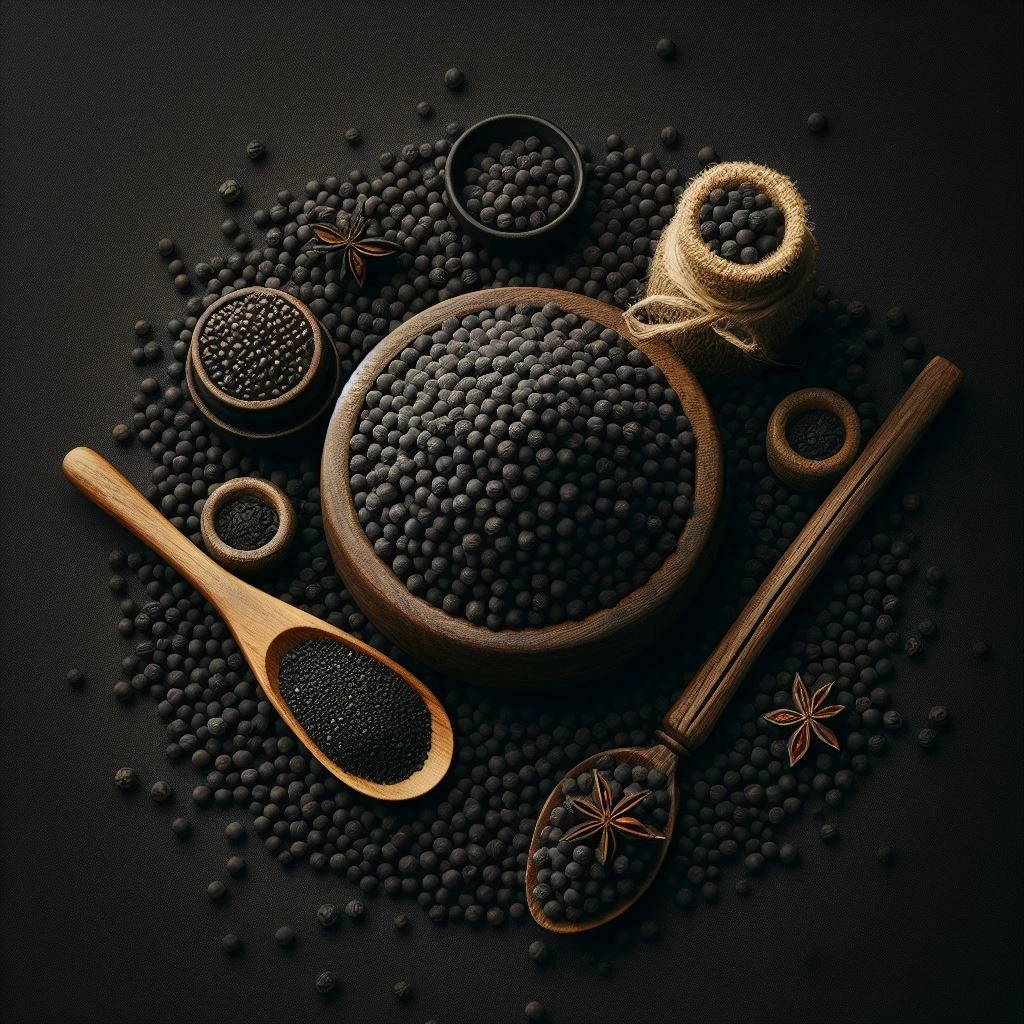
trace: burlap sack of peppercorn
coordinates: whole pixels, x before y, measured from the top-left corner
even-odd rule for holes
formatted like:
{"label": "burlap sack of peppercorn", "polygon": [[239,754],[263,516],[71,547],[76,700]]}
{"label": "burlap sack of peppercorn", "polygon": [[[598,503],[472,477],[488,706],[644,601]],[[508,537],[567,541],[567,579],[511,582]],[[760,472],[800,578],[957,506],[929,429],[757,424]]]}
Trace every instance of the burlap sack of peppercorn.
{"label": "burlap sack of peppercorn", "polygon": [[[652,338],[664,338],[693,371],[709,376],[732,378],[763,364],[777,361],[794,329],[804,321],[812,304],[817,262],[817,246],[807,219],[807,206],[791,179],[763,165],[745,162],[729,162],[713,165],[696,176],[682,193],[675,215],[664,230],[653,258],[644,298],[626,312],[629,330],[640,345]],[[715,188],[730,189],[747,180],[765,193],[784,216],[784,235],[778,248],[754,264],[740,264],[724,259],[709,249],[700,232],[700,209]]]}

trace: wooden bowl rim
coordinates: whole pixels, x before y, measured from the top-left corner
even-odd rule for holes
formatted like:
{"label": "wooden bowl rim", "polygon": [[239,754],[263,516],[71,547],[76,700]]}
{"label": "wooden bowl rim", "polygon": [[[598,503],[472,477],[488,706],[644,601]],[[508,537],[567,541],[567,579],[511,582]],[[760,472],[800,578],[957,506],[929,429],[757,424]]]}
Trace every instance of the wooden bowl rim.
{"label": "wooden bowl rim", "polygon": [[[386,338],[361,362],[342,390],[328,428],[321,466],[321,492],[324,527],[341,578],[355,574],[371,582],[392,610],[415,630],[469,650],[510,659],[520,655],[534,655],[580,646],[627,629],[669,600],[694,569],[713,532],[722,495],[722,465],[717,431],[711,409],[700,383],[663,341],[638,343],[631,338],[622,310],[579,294],[544,288],[513,287],[482,290],[446,300],[406,321]],[[608,609],[601,609],[584,618],[537,628],[494,631],[448,614],[411,593],[376,554],[357,519],[347,473],[349,440],[367,388],[402,349],[449,318],[506,305],[541,307],[549,303],[613,329],[637,347],[661,370],[676,393],[696,439],[693,510],[673,551],[645,583]],[[707,466],[700,465],[700,445],[714,452]],[[438,667],[446,668],[443,657],[431,663]],[[343,465],[345,473],[332,472]]]}
{"label": "wooden bowl rim", "polygon": [[[208,553],[223,566],[233,570],[253,573],[272,566],[284,553],[294,536],[297,525],[297,518],[291,501],[281,489],[269,481],[254,477],[236,477],[218,485],[211,490],[204,505],[200,521],[201,534]],[[222,539],[216,529],[215,518],[218,510],[229,500],[247,495],[256,497],[266,502],[277,514],[279,523],[277,531],[270,541],[258,548],[252,549],[235,548]]]}
{"label": "wooden bowl rim", "polygon": [[[833,390],[819,387],[809,387],[793,392],[780,401],[770,416],[766,437],[769,456],[775,471],[789,483],[798,480],[805,484],[812,479],[826,484],[851,466],[860,447],[861,433],[859,418],[849,401]],[[789,443],[787,432],[789,423],[795,415],[812,410],[824,410],[834,413],[842,422],[845,434],[844,441],[837,452],[825,459],[813,459],[800,455]]]}
{"label": "wooden bowl rim", "polygon": [[[258,286],[250,286],[225,293],[202,312],[193,331],[193,338],[189,352],[189,362],[202,389],[217,402],[228,408],[248,413],[268,412],[288,405],[301,395],[315,378],[320,369],[324,354],[324,339],[320,323],[307,305],[297,298],[282,290]],[[203,329],[210,315],[221,307],[253,294],[264,294],[287,302],[303,316],[313,333],[313,352],[309,366],[303,377],[285,393],[273,399],[250,401],[231,396],[216,386],[208,376],[200,354],[200,343]]]}
{"label": "wooden bowl rim", "polygon": [[[583,198],[585,187],[585,165],[578,146],[564,129],[548,120],[534,115],[514,113],[507,113],[487,117],[475,123],[461,133],[452,145],[445,162],[445,191],[448,202],[460,220],[475,233],[497,242],[522,242],[540,239],[559,230],[575,213]],[[565,155],[573,164],[574,183],[572,195],[565,209],[553,220],[539,227],[521,231],[504,232],[484,224],[466,209],[458,193],[458,183],[453,180],[453,172],[461,150],[477,135],[504,122],[512,128],[517,122],[537,125],[558,138],[565,147]]]}

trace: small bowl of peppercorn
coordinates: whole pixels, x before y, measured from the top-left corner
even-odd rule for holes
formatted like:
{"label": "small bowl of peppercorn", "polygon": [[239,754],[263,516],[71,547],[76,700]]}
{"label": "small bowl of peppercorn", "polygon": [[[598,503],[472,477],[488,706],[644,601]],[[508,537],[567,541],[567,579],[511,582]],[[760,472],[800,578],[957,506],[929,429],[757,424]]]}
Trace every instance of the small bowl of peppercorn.
{"label": "small bowl of peppercorn", "polygon": [[584,164],[578,147],[561,128],[537,116],[507,113],[487,118],[468,128],[454,143],[446,161],[445,188],[449,205],[468,232],[491,244],[534,244],[551,238],[568,224],[581,204],[585,183]]}
{"label": "small bowl of peppercorn", "polygon": [[289,440],[321,418],[332,403],[340,382],[340,365],[334,345],[311,310],[294,296],[276,289],[250,286],[227,293],[207,308],[196,323],[186,365],[186,378],[190,394],[202,417],[217,430],[240,444]]}
{"label": "small bowl of peppercorn", "polygon": [[200,524],[204,545],[212,558],[227,569],[245,575],[256,575],[269,571],[279,564],[295,535],[297,520],[291,501],[281,489],[268,481],[253,477],[236,477],[221,484],[211,491],[203,507]]}

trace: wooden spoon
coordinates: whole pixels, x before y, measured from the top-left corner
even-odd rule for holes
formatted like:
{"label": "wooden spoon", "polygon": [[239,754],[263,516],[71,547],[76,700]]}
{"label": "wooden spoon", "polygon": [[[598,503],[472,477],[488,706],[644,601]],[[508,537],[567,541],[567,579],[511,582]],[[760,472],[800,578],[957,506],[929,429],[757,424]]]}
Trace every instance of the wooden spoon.
{"label": "wooden spoon", "polygon": [[[331,773],[358,792],[387,801],[414,798],[432,789],[446,773],[453,755],[453,734],[449,719],[441,704],[419,679],[388,657],[354,637],[309,614],[276,599],[231,575],[185,538],[109,462],[87,447],[70,450],[63,460],[63,472],[80,491],[147,544],[211,602],[230,629],[269,702],[305,746]],[[422,697],[431,718],[431,740],[429,753],[424,766],[402,781],[391,784],[378,783],[350,773],[333,761],[311,738],[283,699],[278,681],[281,656],[300,641],[321,637],[343,644],[399,676]]]}
{"label": "wooden spoon", "polygon": [[580,932],[601,926],[625,911],[650,885],[665,859],[676,817],[678,798],[675,771],[680,757],[703,743],[746,673],[795,604],[957,388],[962,372],[947,360],[938,357],[931,360],[901,399],[854,463],[797,536],[681,696],[667,712],[656,735],[659,743],[647,748],[622,748],[599,752],[566,772],[568,778],[594,768],[598,760],[610,753],[615,759],[662,770],[669,776],[670,808],[660,852],[648,875],[630,898],[591,918],[578,922],[549,920],[533,893],[537,877],[532,855],[541,844],[540,835],[554,808],[564,802],[560,783],[552,792],[540,812],[532,839],[526,873],[527,904],[535,920],[545,928],[560,933]]}

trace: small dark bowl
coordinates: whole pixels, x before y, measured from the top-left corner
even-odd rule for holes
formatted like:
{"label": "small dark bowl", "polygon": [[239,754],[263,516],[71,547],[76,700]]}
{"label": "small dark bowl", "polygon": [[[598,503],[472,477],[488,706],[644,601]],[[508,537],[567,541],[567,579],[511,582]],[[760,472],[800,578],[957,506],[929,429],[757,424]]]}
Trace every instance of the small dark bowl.
{"label": "small dark bowl", "polygon": [[[585,181],[584,163],[577,146],[561,128],[541,118],[520,114],[504,114],[486,118],[469,127],[453,144],[446,161],[445,188],[447,201],[460,222],[470,234],[487,243],[508,243],[516,245],[546,241],[564,228],[578,210],[584,193]],[[556,218],[537,228],[519,232],[501,231],[483,224],[465,208],[460,195],[465,173],[475,156],[484,152],[495,142],[506,144],[518,138],[525,138],[535,134],[543,144],[551,146],[571,163],[574,182],[572,194],[566,207]]]}

